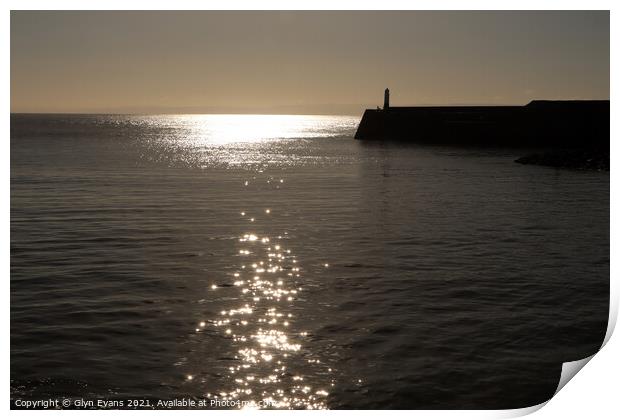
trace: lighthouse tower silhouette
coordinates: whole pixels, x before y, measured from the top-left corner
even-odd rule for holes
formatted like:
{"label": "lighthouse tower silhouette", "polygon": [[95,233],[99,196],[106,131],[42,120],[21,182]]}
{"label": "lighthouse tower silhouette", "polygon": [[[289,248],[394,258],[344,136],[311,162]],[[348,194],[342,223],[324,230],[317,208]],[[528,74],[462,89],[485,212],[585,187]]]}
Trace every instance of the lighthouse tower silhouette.
{"label": "lighthouse tower silhouette", "polygon": [[390,96],[389,90],[390,89],[386,88],[384,94],[384,105],[383,109],[386,110],[390,109],[389,108],[389,94]]}

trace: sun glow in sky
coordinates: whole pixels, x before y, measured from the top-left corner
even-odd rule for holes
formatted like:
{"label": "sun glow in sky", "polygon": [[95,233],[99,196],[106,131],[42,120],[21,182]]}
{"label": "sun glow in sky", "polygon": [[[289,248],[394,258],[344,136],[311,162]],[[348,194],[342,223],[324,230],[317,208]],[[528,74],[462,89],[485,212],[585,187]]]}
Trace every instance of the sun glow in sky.
{"label": "sun glow in sky", "polygon": [[503,11],[499,12],[363,11],[198,11],[176,12],[136,11],[11,11],[11,112],[24,112],[341,114],[360,115],[363,109],[381,104],[384,87],[391,88],[393,105],[448,104],[524,104],[533,99],[609,99],[609,11]]}

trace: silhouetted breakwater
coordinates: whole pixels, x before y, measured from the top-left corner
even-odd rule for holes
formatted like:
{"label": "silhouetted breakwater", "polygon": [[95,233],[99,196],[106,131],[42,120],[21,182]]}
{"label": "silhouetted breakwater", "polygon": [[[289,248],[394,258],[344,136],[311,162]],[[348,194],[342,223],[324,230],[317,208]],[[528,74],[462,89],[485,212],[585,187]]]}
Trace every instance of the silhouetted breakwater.
{"label": "silhouetted breakwater", "polygon": [[426,107],[387,107],[383,109],[366,110],[358,127],[355,138],[362,140],[385,140],[465,146],[524,147],[540,149],[545,151],[521,157],[517,162],[567,168],[609,170],[609,143],[610,101],[553,101],[535,100],[524,106],[448,106]]}
{"label": "silhouetted breakwater", "polygon": [[599,147],[603,146],[608,149],[609,137],[609,101],[547,101],[535,100],[524,106],[453,106],[421,107],[390,107],[386,109],[366,110],[358,127],[355,138],[365,140],[400,140],[419,143],[435,143],[469,145],[558,147],[570,148]]}

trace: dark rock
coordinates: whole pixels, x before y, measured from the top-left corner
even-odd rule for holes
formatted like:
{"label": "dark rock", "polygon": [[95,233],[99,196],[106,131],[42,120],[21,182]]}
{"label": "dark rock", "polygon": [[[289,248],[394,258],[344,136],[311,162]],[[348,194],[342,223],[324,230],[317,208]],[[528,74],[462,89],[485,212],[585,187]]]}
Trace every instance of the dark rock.
{"label": "dark rock", "polygon": [[524,156],[515,160],[516,163],[549,166],[559,168],[582,170],[610,171],[610,158],[609,151],[588,149],[583,150],[560,150],[548,151],[540,153],[536,153]]}

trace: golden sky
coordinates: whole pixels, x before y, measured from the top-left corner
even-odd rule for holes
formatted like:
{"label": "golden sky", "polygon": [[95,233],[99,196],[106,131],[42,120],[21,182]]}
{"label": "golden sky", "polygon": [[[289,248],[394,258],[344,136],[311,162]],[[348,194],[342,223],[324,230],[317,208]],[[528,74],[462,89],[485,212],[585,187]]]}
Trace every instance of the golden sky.
{"label": "golden sky", "polygon": [[382,105],[384,87],[390,87],[392,105],[445,104],[524,104],[533,99],[609,99],[609,13],[576,11],[522,12],[315,11],[309,12],[247,11],[190,11],[186,12],[120,11],[12,11],[11,16],[11,112],[208,113],[297,113],[360,114],[364,108]]}

